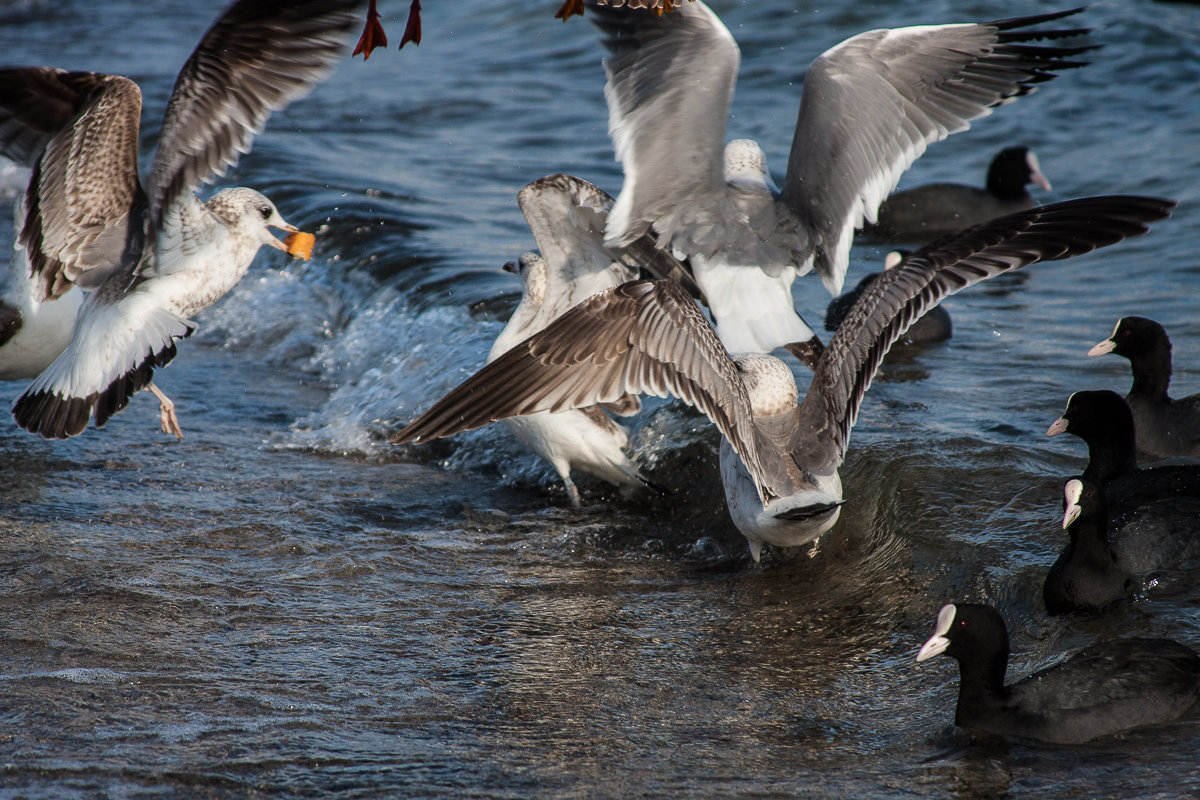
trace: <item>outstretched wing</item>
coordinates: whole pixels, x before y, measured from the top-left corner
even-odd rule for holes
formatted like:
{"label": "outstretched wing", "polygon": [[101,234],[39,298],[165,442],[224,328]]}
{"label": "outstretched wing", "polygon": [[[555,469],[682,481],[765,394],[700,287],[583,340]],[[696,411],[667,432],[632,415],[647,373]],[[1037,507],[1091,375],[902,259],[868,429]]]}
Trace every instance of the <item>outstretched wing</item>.
{"label": "outstretched wing", "polygon": [[728,439],[753,476],[761,475],[749,399],[737,367],[696,305],[682,287],[671,281],[632,281],[591,297],[497,358],[388,440],[394,443],[421,442],[476,428],[502,419],[544,411],[554,412],[612,402],[628,394],[673,395],[704,412]]}
{"label": "outstretched wing", "polygon": [[740,60],[738,45],[718,17],[701,2],[687,3],[667,15],[629,3],[627,8],[609,8],[593,0],[588,3],[589,18],[602,32],[601,42],[610,54],[604,63],[607,76],[605,95],[609,110],[609,131],[624,172],[624,184],[608,222],[607,239],[612,243],[626,246],[647,232],[659,219],[687,202],[725,192],[723,161],[726,123]]}
{"label": "outstretched wing", "polygon": [[13,405],[12,414],[22,428],[47,438],[63,439],[82,433],[93,416],[97,427],[103,426],[111,416],[124,408],[132,396],[151,382],[154,368],[167,365],[176,355],[175,341],[189,336],[196,329],[196,324],[160,307],[154,296],[136,291],[123,295],[118,302],[111,302],[102,289],[88,296],[78,314],[75,333],[70,344],[38,377]]}
{"label": "outstretched wing", "polygon": [[947,236],[910,254],[900,266],[886,270],[865,290],[836,331],[814,373],[809,390],[801,405],[802,430],[811,440],[809,447],[824,447],[824,457],[841,463],[862,399],[888,350],[918,318],[945,298],[977,282],[1038,262],[1072,257],[1146,233],[1149,223],[1168,217],[1175,201],[1141,196],[1100,196],[1062,202],[1007,215]]}
{"label": "outstretched wing", "polygon": [[1086,64],[1073,58],[1092,48],[1029,44],[1037,40],[1080,36],[1090,29],[1029,29],[1078,12],[1073,10],[984,23],[933,25],[874,30],[857,35],[821,54],[808,69],[781,198],[797,214],[809,233],[805,245],[814,247],[814,268],[833,295],[841,291],[854,229],[874,219],[879,205],[897,184],[900,176],[931,143],[968,128],[970,122],[1033,90],[1033,84],[1055,78],[1056,71]]}
{"label": "outstretched wing", "polygon": [[33,168],[24,200],[24,213],[17,240],[25,248],[31,274],[37,277],[42,300],[60,296],[77,283],[85,288],[95,288],[121,264],[122,256],[128,252],[128,237],[141,235],[139,208],[145,203],[137,175],[137,157],[142,95],[135,83],[123,77],[90,72],[73,72],[43,67],[0,69],[0,154]]}
{"label": "outstretched wing", "polygon": [[178,75],[165,115],[159,145],[147,188],[154,231],[179,196],[222,174],[250,149],[253,137],[262,130],[270,113],[305,95],[329,72],[342,52],[343,40],[357,23],[353,13],[359,0],[309,0],[297,3],[280,0],[237,0],[208,30]]}

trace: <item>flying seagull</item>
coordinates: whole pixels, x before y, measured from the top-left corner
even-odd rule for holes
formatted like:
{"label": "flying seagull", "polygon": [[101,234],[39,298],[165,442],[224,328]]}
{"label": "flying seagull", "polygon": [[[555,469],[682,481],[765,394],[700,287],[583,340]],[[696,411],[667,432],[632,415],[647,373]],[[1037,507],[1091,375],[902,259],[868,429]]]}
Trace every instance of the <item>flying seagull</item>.
{"label": "flying seagull", "polygon": [[972,284],[1038,261],[1069,258],[1147,232],[1147,223],[1168,217],[1174,201],[1138,196],[1103,196],[1063,202],[1001,217],[925,246],[872,283],[852,308],[818,361],[808,391],[800,402],[791,369],[773,356],[755,353],[731,355],[690,296],[672,281],[632,281],[591,297],[485,367],[392,437],[392,442],[423,442],[514,416],[590,406],[632,394],[673,395],[706,414],[723,434],[720,453],[721,475],[731,516],[758,560],[762,545],[797,546],[811,541],[834,525],[844,501],[839,471],[863,397],[888,349],[918,317],[944,298]]}
{"label": "flying seagull", "polygon": [[34,164],[20,237],[41,302],[67,292],[72,283],[91,290],[77,313],[68,343],[12,407],[20,427],[52,439],[81,434],[93,414],[97,428],[126,406],[133,393],[148,387],[160,398],[163,430],[181,436],[172,403],[151,382],[154,368],[166,365],[176,354],[175,340],[189,336],[197,325],[188,318],[214,303],[239,281],[262,244],[289,251],[267,228],[296,232],[265,196],[249,188],[224,189],[202,202],[194,191],[221,175],[245,153],[271,113],[308,93],[342,54],[343,38],[355,24],[356,0],[309,0],[303,3],[238,0],[217,19],[181,69],[167,107],[149,179],[143,188],[136,167],[142,93],[134,82],[121,76],[38,67],[0,70],[0,147]]}
{"label": "flying seagull", "polygon": [[795,312],[791,289],[794,278],[814,270],[833,296],[842,290],[854,229],[875,220],[876,209],[927,145],[969,127],[970,122],[1033,90],[1033,84],[1054,78],[1057,71],[1085,64],[1072,58],[1091,48],[1051,46],[1030,42],[1083,35],[1089,29],[1032,29],[1075,13],[1080,9],[981,23],[931,25],[875,30],[856,35],[826,51],[808,67],[782,190],[774,190],[759,145],[745,139],[725,144],[726,124],[740,60],[738,45],[717,16],[701,1],[680,4],[670,14],[588,0],[588,18],[598,26],[604,46],[609,129],[625,179],[606,227],[606,243],[621,247],[650,232],[661,246],[688,260],[725,344],[732,352],[768,352],[784,345],[806,364],[821,347],[812,330]]}

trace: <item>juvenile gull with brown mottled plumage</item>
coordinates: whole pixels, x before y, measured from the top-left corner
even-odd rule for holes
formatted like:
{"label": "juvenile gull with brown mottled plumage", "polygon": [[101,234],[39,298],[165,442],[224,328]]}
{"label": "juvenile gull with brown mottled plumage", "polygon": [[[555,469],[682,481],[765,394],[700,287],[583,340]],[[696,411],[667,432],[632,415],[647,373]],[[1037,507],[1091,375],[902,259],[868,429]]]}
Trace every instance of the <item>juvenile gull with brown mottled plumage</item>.
{"label": "juvenile gull with brown mottled plumage", "polygon": [[265,196],[248,188],[224,189],[203,203],[193,192],[223,173],[247,150],[271,113],[309,92],[331,69],[354,22],[355,0],[310,0],[301,3],[238,0],[208,30],[180,72],[167,107],[149,180],[144,189],[137,175],[137,149],[142,97],[136,84],[121,76],[43,68],[10,68],[0,74],[0,151],[33,166],[19,238],[28,266],[29,310],[70,292],[73,284],[92,290],[75,315],[69,341],[12,407],[20,426],[50,439],[79,435],[93,416],[98,427],[127,405],[132,394],[147,387],[160,398],[163,430],[181,436],[171,403],[151,382],[153,370],[175,357],[175,343],[197,327],[187,318],[215,302],[241,279],[261,244],[287,250],[268,230],[269,226],[295,232]]}
{"label": "juvenile gull with brown mottled plumage", "polygon": [[[637,277],[636,271],[613,257],[603,246],[603,227],[613,199],[593,184],[568,175],[560,174],[545,177],[522,188],[517,200],[541,251],[523,253],[516,266],[524,284],[524,295],[487,356],[489,363],[546,326],[563,313],[590,296]],[[553,413],[544,412],[503,420],[507,428],[528,447],[550,463],[562,478],[572,507],[580,506],[579,492],[569,474],[576,468],[617,485],[646,485],[646,481],[627,453],[628,437],[626,430],[608,415],[615,410],[626,416],[640,409],[640,400],[632,395],[606,408],[599,405]]]}

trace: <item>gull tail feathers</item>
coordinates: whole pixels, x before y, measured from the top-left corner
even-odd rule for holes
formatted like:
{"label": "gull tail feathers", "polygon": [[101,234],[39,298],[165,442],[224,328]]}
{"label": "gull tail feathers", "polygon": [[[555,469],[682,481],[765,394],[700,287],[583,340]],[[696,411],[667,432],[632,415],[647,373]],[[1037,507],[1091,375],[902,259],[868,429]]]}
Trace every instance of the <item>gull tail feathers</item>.
{"label": "gull tail feathers", "polygon": [[64,439],[82,433],[94,415],[96,427],[102,427],[111,416],[123,409],[131,397],[151,382],[154,369],[168,364],[176,354],[175,341],[191,335],[197,325],[165,309],[152,307],[147,296],[136,293],[115,304],[87,304],[77,321],[71,344],[38,377],[12,407],[12,414],[21,428],[48,438]]}

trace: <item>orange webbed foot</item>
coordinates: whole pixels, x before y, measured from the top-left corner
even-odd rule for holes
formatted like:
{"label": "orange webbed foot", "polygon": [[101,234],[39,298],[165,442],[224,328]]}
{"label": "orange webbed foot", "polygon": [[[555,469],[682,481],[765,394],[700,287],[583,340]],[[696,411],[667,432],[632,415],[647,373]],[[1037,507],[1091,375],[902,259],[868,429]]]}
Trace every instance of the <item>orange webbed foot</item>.
{"label": "orange webbed foot", "polygon": [[377,0],[369,0],[367,17],[363,32],[357,45],[353,52],[352,57],[362,53],[364,57],[364,61],[368,59],[372,51],[378,47],[383,48],[387,47],[387,38],[381,23],[379,14],[377,10]]}
{"label": "orange webbed foot", "polygon": [[402,48],[406,43],[410,41],[416,45],[420,45],[421,39],[420,0],[412,0],[409,14],[404,32],[398,48]]}
{"label": "orange webbed foot", "polygon": [[584,8],[582,0],[565,0],[555,15],[555,18],[561,19],[565,22],[572,16],[577,15],[584,16]]}

